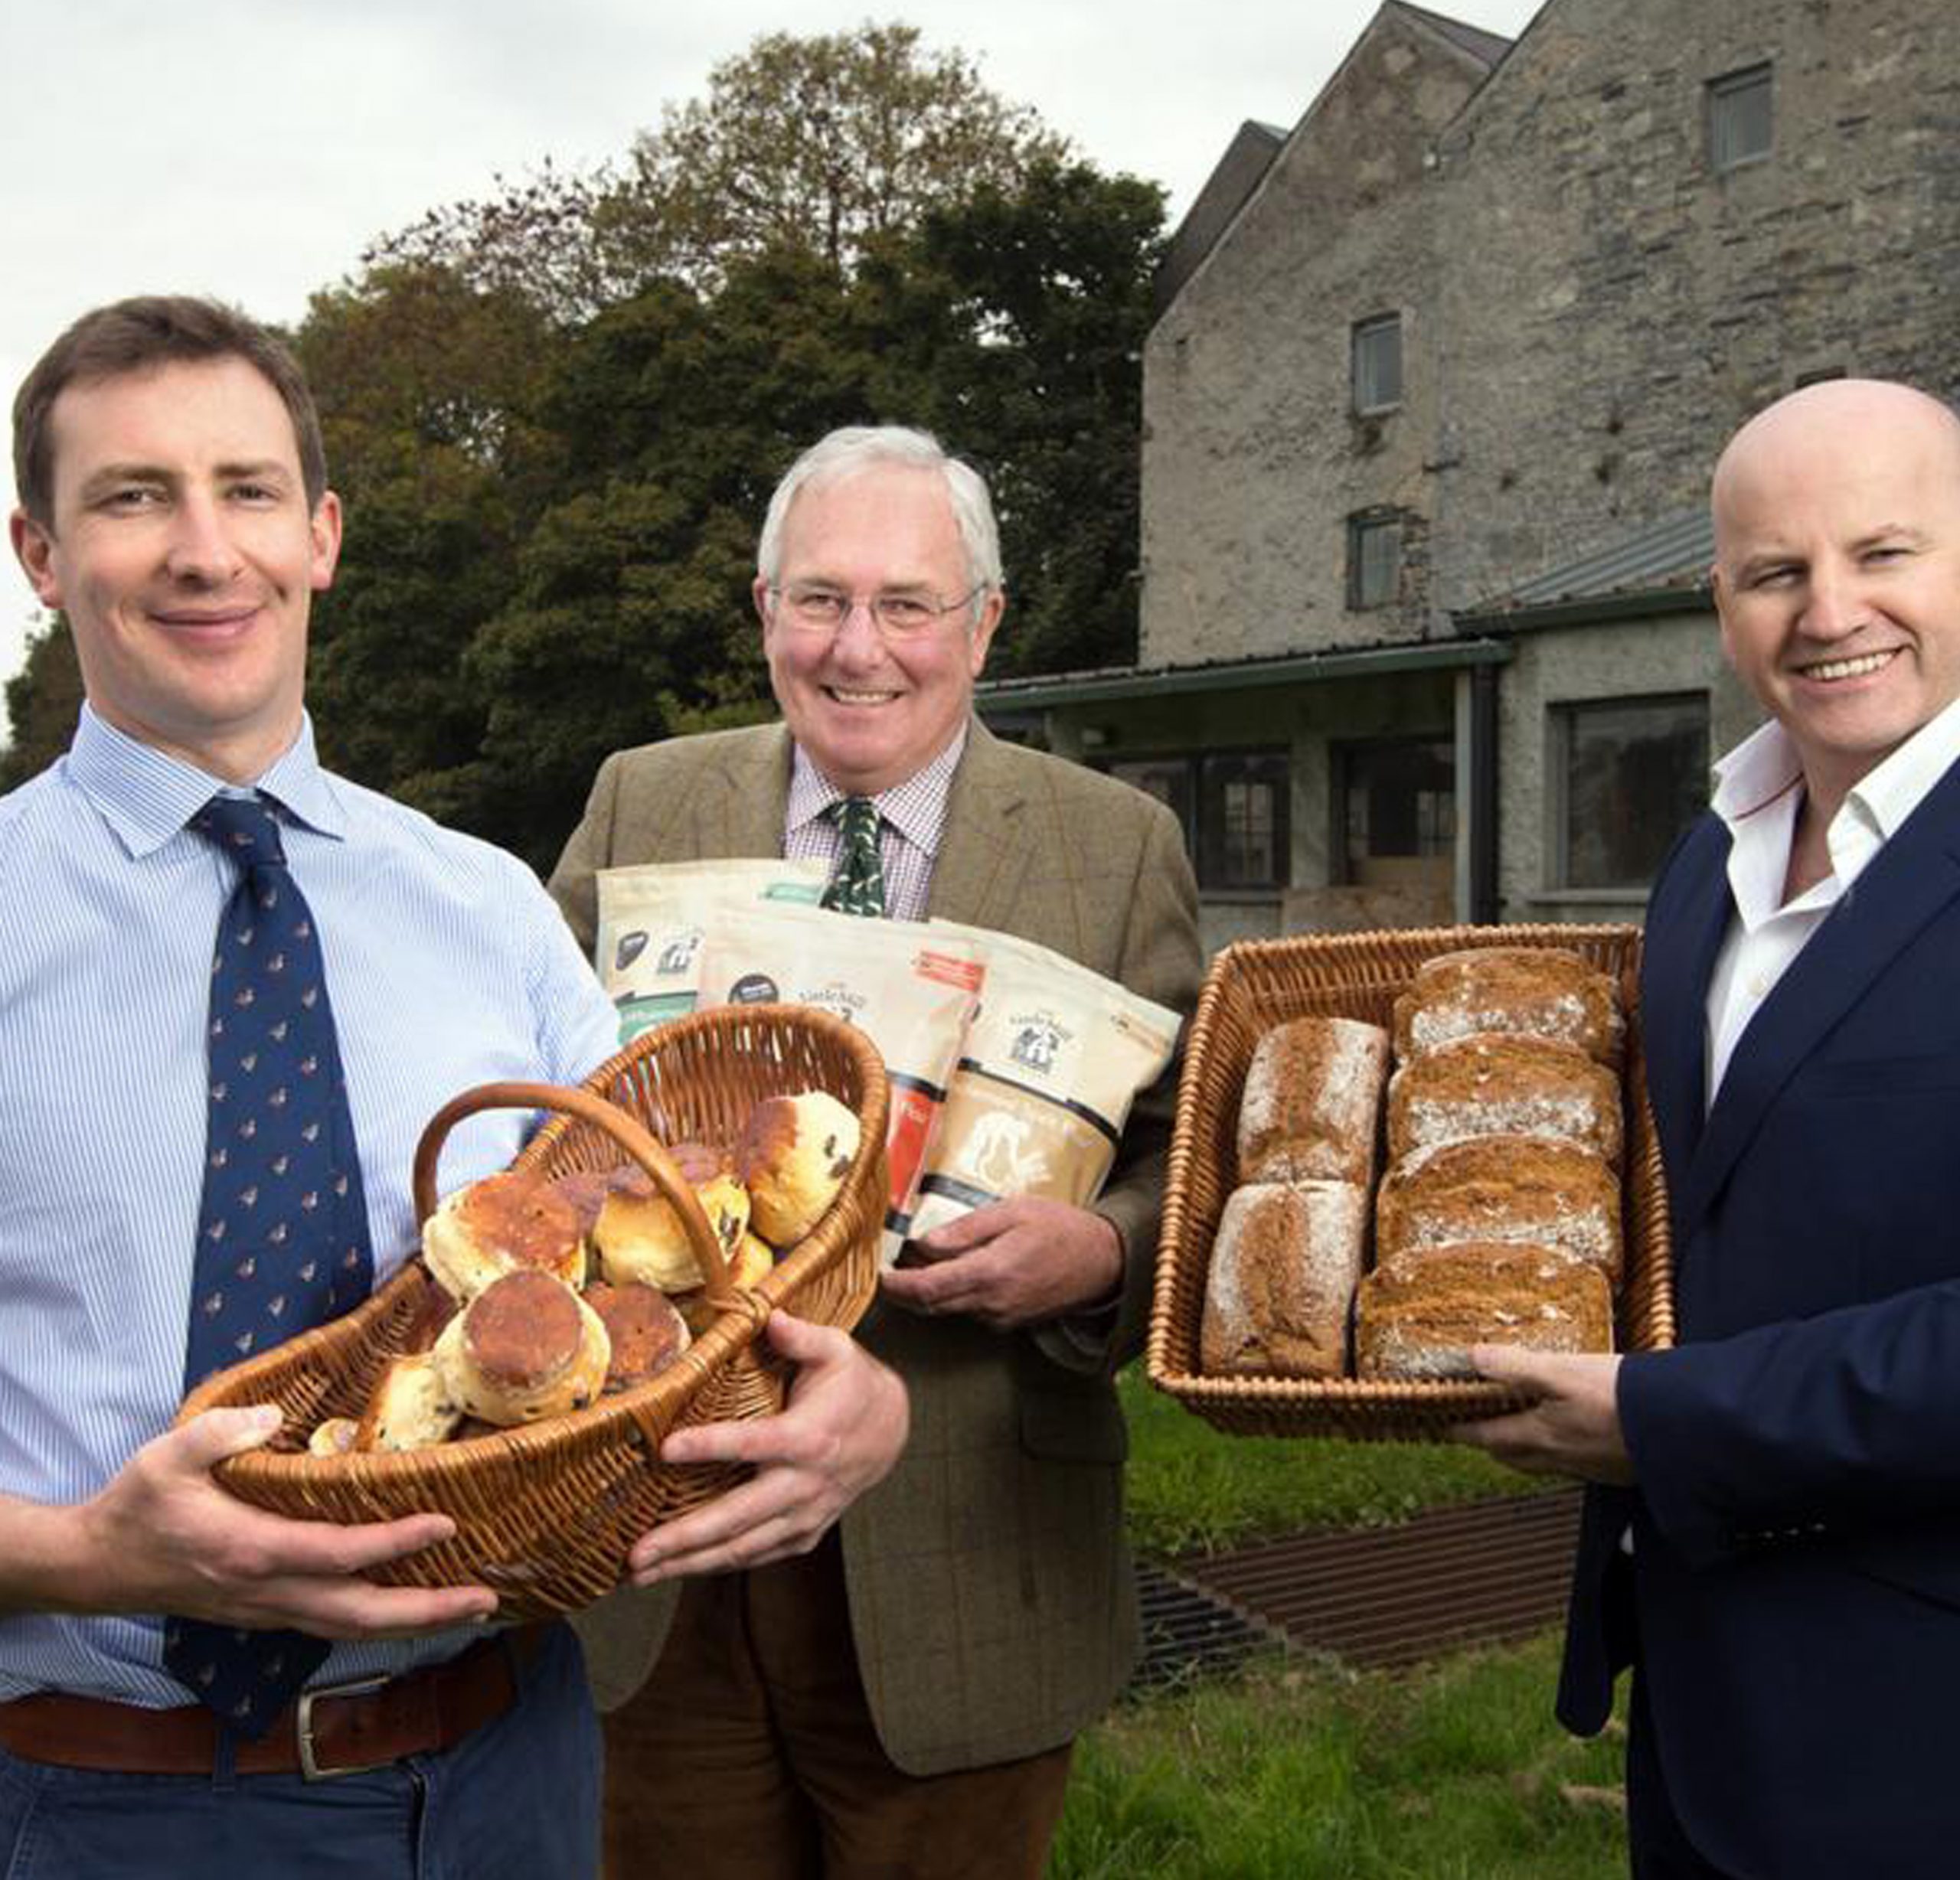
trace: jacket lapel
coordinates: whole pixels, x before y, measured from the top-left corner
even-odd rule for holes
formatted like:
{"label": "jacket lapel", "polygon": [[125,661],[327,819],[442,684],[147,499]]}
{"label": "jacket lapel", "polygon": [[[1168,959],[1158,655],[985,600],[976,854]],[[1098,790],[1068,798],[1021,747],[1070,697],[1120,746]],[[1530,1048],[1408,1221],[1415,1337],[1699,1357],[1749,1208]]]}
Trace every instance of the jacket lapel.
{"label": "jacket lapel", "polygon": [[933,868],[929,899],[929,914],[975,925],[1004,929],[1012,925],[1011,916],[1030,859],[1031,806],[998,741],[975,718],[969,724],[967,743],[949,793],[945,830]]}
{"label": "jacket lapel", "polygon": [[1960,764],[1943,778],[1861,874],[1811,938],[1743,1033],[1730,1062],[1692,1164],[1675,1220],[1683,1234],[1704,1213],[1785,1083],[1918,933],[1960,890],[1960,855],[1955,851],[1954,819],[1960,812]]}
{"label": "jacket lapel", "polygon": [[792,745],[786,726],[779,724],[760,729],[754,736],[728,739],[713,771],[697,782],[688,811],[692,817],[695,854],[733,857],[781,856],[783,851]]}

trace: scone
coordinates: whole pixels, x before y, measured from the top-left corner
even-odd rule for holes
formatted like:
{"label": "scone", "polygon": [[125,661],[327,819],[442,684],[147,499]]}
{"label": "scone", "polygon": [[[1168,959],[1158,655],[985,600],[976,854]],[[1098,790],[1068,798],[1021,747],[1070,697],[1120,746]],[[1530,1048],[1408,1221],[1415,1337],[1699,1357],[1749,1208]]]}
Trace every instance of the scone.
{"label": "scone", "polygon": [[491,1424],[508,1428],[585,1408],[596,1400],[603,1391],[610,1360],[608,1333],[597,1315],[564,1282],[544,1271],[529,1270],[506,1275],[486,1288],[445,1330],[435,1351],[461,1410]]}
{"label": "scone", "polygon": [[587,1287],[583,1299],[606,1328],[610,1354],[603,1392],[615,1395],[647,1381],[678,1357],[691,1343],[690,1330],[673,1301],[657,1288],[639,1282],[617,1287],[596,1281]]}
{"label": "scone", "polygon": [[441,1360],[431,1351],[396,1358],[387,1367],[371,1395],[357,1429],[352,1447],[366,1451],[403,1451],[428,1447],[446,1441],[463,1416]]}
{"label": "scone", "polygon": [[423,1225],[423,1255],[430,1271],[453,1298],[466,1304],[501,1276],[525,1270],[542,1271],[577,1289],[585,1280],[586,1249],[577,1210],[550,1183],[524,1173],[507,1172],[480,1179],[446,1198]]}
{"label": "scone", "polygon": [[860,1141],[859,1120],[847,1106],[824,1091],[806,1091],[795,1095],[766,1098],[752,1111],[737,1151],[737,1172],[751,1197],[751,1224],[762,1237],[777,1249],[786,1249],[806,1237],[835,1198],[858,1154]]}
{"label": "scone", "polygon": [[[701,1286],[706,1280],[675,1209],[642,1169],[631,1167],[614,1171],[591,1233],[602,1277],[616,1287],[641,1282],[673,1294]],[[751,1198],[724,1157],[701,1145],[688,1144],[670,1152],[677,1167],[693,1189],[725,1254],[731,1256],[749,1224]]]}

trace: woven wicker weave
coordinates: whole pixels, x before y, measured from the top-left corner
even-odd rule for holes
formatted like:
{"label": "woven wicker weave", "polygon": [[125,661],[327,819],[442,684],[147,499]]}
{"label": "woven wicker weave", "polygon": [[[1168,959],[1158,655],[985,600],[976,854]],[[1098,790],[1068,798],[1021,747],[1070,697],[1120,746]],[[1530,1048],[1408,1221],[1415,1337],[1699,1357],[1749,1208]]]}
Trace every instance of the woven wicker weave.
{"label": "woven wicker weave", "polygon": [[[872,1298],[888,1189],[884,1149],[889,1087],[881,1059],[862,1031],[810,1007],[761,1005],[711,1009],[644,1034],[590,1077],[583,1089],[609,1101],[549,1123],[512,1166],[548,1176],[617,1166],[626,1147],[684,1214],[705,1271],[726,1272],[693,1193],[647,1134],[665,1141],[733,1141],[761,1098],[819,1088],[839,1098],[860,1119],[861,1144],[838,1197],[814,1230],[755,1288],[733,1293],[720,1281],[722,1311],[681,1358],[648,1382],[575,1415],[417,1451],[314,1458],[302,1453],[308,1432],[329,1415],[358,1415],[385,1364],[401,1351],[433,1282],[415,1258],[355,1311],[211,1379],[185,1401],[179,1420],[215,1405],[277,1402],[285,1418],[273,1444],[220,1464],[218,1479],[240,1498],[283,1515],[355,1523],[435,1510],[456,1519],[452,1539],[371,1575],[390,1584],[425,1586],[485,1583],[500,1594],[499,1618],[518,1621],[578,1609],[617,1585],[629,1545],[645,1529],[702,1503],[740,1478],[740,1465],[664,1466],[653,1459],[665,1435],[681,1425],[764,1415],[781,1405],[782,1377],[755,1341],[773,1307],[848,1329]],[[436,1164],[449,1126],[475,1109],[507,1104],[565,1108],[568,1094],[546,1086],[490,1085],[457,1098],[431,1121],[417,1154],[417,1219],[434,1207]]]}
{"label": "woven wicker weave", "polygon": [[1629,1045],[1622,1071],[1628,1141],[1622,1190],[1628,1267],[1618,1309],[1622,1349],[1656,1349],[1674,1343],[1671,1245],[1658,1146],[1645,1095],[1638,1006],[1638,929],[1632,927],[1521,925],[1389,932],[1238,943],[1215,958],[1200,998],[1182,1068],[1147,1359],[1150,1381],[1204,1419],[1228,1431],[1386,1440],[1437,1440],[1451,1424],[1521,1408],[1528,1399],[1500,1386],[1471,1382],[1328,1381],[1199,1375],[1199,1337],[1211,1248],[1235,1176],[1236,1121],[1245,1075],[1258,1036],[1278,1023],[1308,1014],[1350,1017],[1390,1027],[1394,1001],[1423,960],[1442,951],[1494,945],[1553,946],[1574,950],[1616,979],[1628,1017]]}

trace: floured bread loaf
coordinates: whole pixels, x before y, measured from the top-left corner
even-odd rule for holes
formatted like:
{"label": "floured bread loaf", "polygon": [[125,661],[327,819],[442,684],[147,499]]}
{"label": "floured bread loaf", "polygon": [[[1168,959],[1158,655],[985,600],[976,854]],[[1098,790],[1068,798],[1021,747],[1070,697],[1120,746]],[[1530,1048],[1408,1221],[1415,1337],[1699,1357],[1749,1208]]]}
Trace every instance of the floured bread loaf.
{"label": "floured bread loaf", "polygon": [[1200,1332],[1200,1363],[1210,1372],[1268,1372],[1279,1376],[1340,1377],[1345,1372],[1349,1307],[1361,1271],[1368,1208],[1368,1190],[1354,1183],[1309,1182],[1242,1186],[1227,1200],[1212,1254]]}
{"label": "floured bread loaf", "polygon": [[1383,1027],[1334,1017],[1308,1017],[1279,1024],[1259,1037],[1246,1072],[1238,1119],[1237,1146],[1240,1180],[1246,1183],[1323,1180],[1369,1183],[1373,1180],[1382,1093],[1387,1072],[1389,1037]]}
{"label": "floured bread loaf", "polygon": [[1565,1352],[1609,1351],[1612,1348],[1611,1288],[1600,1268],[1553,1248],[1517,1243],[1472,1242],[1403,1255],[1380,1263],[1360,1283],[1355,1310],[1356,1369],[1361,1377],[1408,1379],[1460,1377],[1470,1374],[1465,1353],[1474,1343],[1488,1343]]}
{"label": "floured bread loaf", "polygon": [[1391,1164],[1413,1151],[1468,1138],[1499,1134],[1558,1137],[1591,1149],[1617,1168],[1622,1152],[1622,1125],[1618,1079],[1613,1071],[1573,1046],[1530,1037],[1482,1033],[1452,1042],[1406,1062],[1389,1082],[1387,1149]]}
{"label": "floured bread loaf", "polygon": [[1574,952],[1557,948],[1491,947],[1437,955],[1418,967],[1410,990],[1396,1000],[1393,1040],[1398,1059],[1408,1060],[1457,1040],[1481,1033],[1508,1033],[1538,1037],[1569,1044],[1602,1062],[1617,1063],[1622,1051],[1623,1026],[1615,982]]}
{"label": "floured bread loaf", "polygon": [[1377,1261],[1463,1241],[1529,1242],[1551,1246],[1595,1265],[1616,1281],[1622,1268],[1620,1184],[1602,1157],[1571,1143],[1546,1137],[1498,1135],[1440,1144],[1413,1152],[1390,1167],[1376,1200],[1375,1244]]}

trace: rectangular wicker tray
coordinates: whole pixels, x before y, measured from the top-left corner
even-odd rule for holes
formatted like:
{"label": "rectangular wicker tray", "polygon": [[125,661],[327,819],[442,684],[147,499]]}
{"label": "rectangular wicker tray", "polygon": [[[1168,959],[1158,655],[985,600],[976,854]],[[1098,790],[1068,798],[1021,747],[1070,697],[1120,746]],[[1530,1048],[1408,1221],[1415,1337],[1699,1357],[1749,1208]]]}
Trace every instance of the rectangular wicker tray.
{"label": "rectangular wicker tray", "polygon": [[1576,951],[1617,980],[1627,1018],[1628,1040],[1622,1072],[1627,1139],[1622,1187],[1626,1270],[1618,1303],[1617,1336],[1621,1350],[1661,1349],[1674,1342],[1671,1245],[1659,1148],[1645,1092],[1638,1007],[1639,929],[1631,926],[1511,925],[1295,937],[1230,945],[1215,958],[1201,993],[1181,1072],[1146,1365],[1151,1382],[1220,1429],[1236,1433],[1331,1436],[1363,1440],[1439,1441],[1450,1425],[1521,1407],[1528,1400],[1497,1385],[1468,1382],[1298,1379],[1200,1375],[1199,1334],[1212,1245],[1235,1176],[1236,1120],[1246,1072],[1259,1034],[1279,1023],[1308,1014],[1347,1017],[1390,1026],[1393,1004],[1423,960],[1443,951],[1491,945],[1556,946]]}

